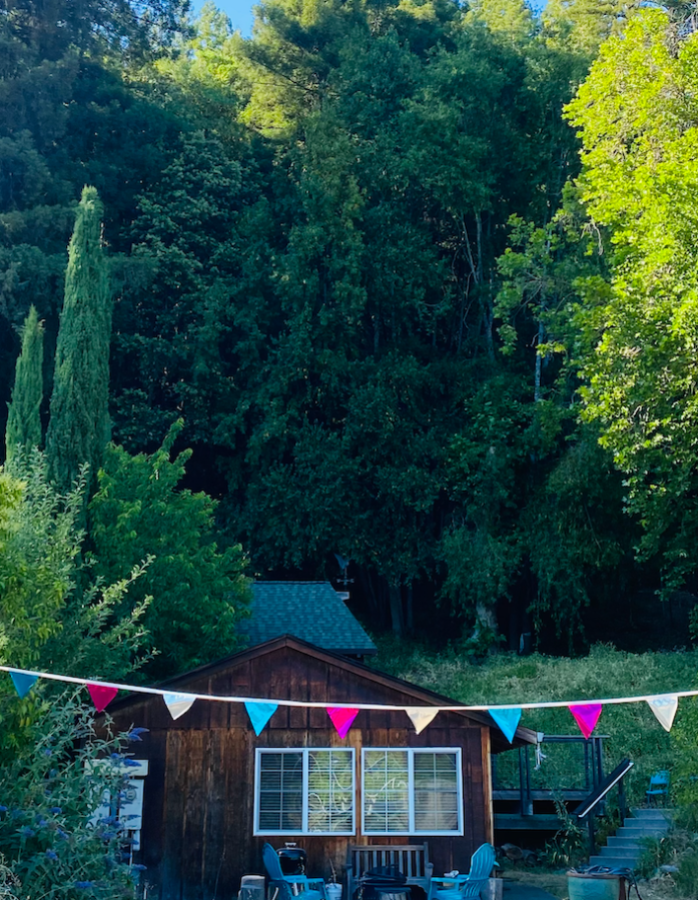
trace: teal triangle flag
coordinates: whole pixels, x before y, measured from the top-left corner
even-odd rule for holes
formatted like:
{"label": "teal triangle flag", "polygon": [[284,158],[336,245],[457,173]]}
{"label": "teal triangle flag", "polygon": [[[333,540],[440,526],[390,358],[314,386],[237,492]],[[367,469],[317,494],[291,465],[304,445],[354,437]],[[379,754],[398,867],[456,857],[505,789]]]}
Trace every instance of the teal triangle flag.
{"label": "teal triangle flag", "polygon": [[501,708],[499,709],[489,709],[488,711],[507,739],[511,744],[523,711],[519,708]]}
{"label": "teal triangle flag", "polygon": [[253,728],[257,736],[262,732],[277,708],[277,704],[266,702],[245,702],[245,706]]}
{"label": "teal triangle flag", "polygon": [[38,676],[27,674],[23,672],[17,672],[11,671],[10,675],[16,691],[19,697],[22,698],[26,696],[38,679]]}

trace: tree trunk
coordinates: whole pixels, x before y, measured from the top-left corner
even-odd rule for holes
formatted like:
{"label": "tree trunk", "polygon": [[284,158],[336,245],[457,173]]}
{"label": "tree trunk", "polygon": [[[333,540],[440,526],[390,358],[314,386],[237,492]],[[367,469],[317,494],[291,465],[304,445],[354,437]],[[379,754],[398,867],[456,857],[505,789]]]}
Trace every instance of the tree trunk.
{"label": "tree trunk", "polygon": [[411,582],[407,588],[406,609],[406,626],[408,634],[412,634],[414,630],[414,621],[413,598],[413,586]]}
{"label": "tree trunk", "polygon": [[542,321],[539,321],[536,349],[535,370],[534,393],[534,400],[537,404],[542,398],[541,386],[542,380],[542,357],[539,350],[544,338],[544,327]]}
{"label": "tree trunk", "polygon": [[389,599],[390,605],[391,627],[394,634],[401,636],[404,634],[404,621],[401,591],[400,586],[392,583],[389,583]]}

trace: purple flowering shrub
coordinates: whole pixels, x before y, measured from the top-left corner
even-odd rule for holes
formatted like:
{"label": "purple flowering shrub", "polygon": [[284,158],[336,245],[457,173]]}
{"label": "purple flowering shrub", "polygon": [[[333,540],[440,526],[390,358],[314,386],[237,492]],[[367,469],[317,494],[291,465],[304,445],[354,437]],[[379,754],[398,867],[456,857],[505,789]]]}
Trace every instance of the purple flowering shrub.
{"label": "purple flowering shrub", "polygon": [[117,900],[136,897],[141,866],[129,866],[130,850],[124,827],[114,815],[95,815],[105,797],[117,798],[128,781],[129,743],[141,739],[142,729],[126,734],[100,736],[95,732],[93,710],[83,705],[84,691],[56,695],[44,707],[45,711],[31,726],[31,732],[11,760],[0,763],[0,856],[4,864],[0,873],[0,897],[14,898],[41,897],[53,900]]}

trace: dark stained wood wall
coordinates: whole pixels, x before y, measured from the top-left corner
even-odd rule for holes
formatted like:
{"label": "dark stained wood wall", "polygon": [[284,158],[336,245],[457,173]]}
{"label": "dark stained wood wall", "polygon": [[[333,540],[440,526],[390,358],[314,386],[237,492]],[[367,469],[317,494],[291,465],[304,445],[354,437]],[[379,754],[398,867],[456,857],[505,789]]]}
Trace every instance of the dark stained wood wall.
{"label": "dark stained wood wall", "polygon": [[[256,738],[243,705],[199,701],[181,718],[173,722],[161,697],[143,696],[115,707],[113,714],[117,729],[142,726],[150,729],[134,756],[149,759],[150,770],[146,779],[140,861],[147,866],[146,880],[157,888],[147,896],[168,900],[232,900],[243,874],[264,873],[260,854],[265,838],[253,838],[255,747],[355,747],[357,767],[357,835],[348,838],[297,836],[296,841],[308,852],[310,875],[330,876],[330,861],[339,875],[345,869],[348,843],[406,843],[409,838],[363,838],[360,833],[360,752],[362,747],[462,747],[465,835],[457,837],[414,838],[415,843],[427,840],[436,873],[468,869],[471,854],[484,840],[492,840],[491,791],[489,776],[489,727],[455,713],[442,713],[418,736],[404,712],[360,711],[345,741],[340,740],[324,709],[278,708],[263,733]],[[261,655],[243,654],[224,668],[178,683],[174,690],[265,698],[420,705],[412,694],[367,678],[358,666],[285,644]],[[277,848],[294,837],[268,838]]]}

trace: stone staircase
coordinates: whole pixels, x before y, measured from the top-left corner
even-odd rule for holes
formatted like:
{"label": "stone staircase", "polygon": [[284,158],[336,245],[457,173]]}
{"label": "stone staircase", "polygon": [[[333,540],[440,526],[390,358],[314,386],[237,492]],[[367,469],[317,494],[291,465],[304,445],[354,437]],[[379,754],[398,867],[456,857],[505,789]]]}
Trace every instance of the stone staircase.
{"label": "stone staircase", "polygon": [[660,837],[668,831],[671,825],[671,810],[655,808],[649,809],[632,809],[632,817],[625,818],[625,825],[619,829],[615,835],[608,838],[607,845],[602,848],[599,855],[590,857],[589,865],[594,866],[623,867],[633,869],[636,865],[645,849],[641,839],[648,837]]}

